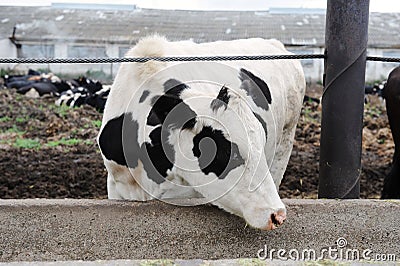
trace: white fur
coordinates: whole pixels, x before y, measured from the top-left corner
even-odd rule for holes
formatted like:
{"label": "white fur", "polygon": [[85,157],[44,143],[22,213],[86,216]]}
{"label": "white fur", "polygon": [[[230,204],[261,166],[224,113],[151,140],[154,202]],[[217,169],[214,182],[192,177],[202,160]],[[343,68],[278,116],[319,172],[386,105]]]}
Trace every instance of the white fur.
{"label": "white fur", "polygon": [[[198,115],[195,127],[191,130],[174,130],[168,142],[175,148],[175,164],[166,181],[158,185],[147,177],[145,171],[140,163],[135,169],[128,169],[108,160],[103,156],[108,173],[108,198],[147,200],[152,198],[191,197],[200,194],[208,199],[214,204],[230,212],[245,218],[250,225],[259,228],[266,228],[270,214],[286,208],[279,197],[277,189],[281,181],[291,153],[296,124],[299,116],[305,89],[305,81],[300,63],[296,60],[192,62],[191,63],[171,62],[122,63],[113,85],[105,107],[101,131],[109,120],[129,111],[139,123],[139,144],[149,140],[148,134],[154,128],[146,125],[146,119],[151,107],[151,98],[157,95],[163,95],[163,83],[172,77],[191,87],[181,93],[181,98]],[[282,44],[275,40],[252,39],[196,44],[192,42],[169,42],[163,37],[153,36],[142,40],[126,54],[135,57],[161,56],[255,55],[288,54]],[[200,171],[197,159],[193,154],[193,138],[205,125],[222,131],[227,139],[237,144],[245,164],[233,169],[224,179],[220,179],[212,172],[206,175]],[[245,68],[266,82],[272,94],[272,103],[267,111],[257,106],[244,90],[240,89],[241,82],[238,77],[239,68]],[[216,98],[222,85],[228,88],[230,98],[226,111],[223,107],[214,112],[210,107],[211,101]],[[253,112],[257,113],[266,121],[268,132],[267,136]],[[150,91],[149,97],[142,103],[137,102],[144,89]]]}

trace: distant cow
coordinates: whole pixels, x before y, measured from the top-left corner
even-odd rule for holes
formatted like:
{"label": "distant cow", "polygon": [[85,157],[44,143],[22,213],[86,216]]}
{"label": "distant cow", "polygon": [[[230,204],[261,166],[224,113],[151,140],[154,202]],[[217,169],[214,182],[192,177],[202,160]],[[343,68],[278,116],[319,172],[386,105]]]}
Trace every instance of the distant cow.
{"label": "distant cow", "polygon": [[[300,63],[296,60],[278,61],[251,61],[193,62],[187,63],[150,61],[145,63],[124,63],[120,67],[106,104],[98,141],[108,174],[108,197],[112,199],[124,199],[144,201],[155,198],[162,199],[202,196],[209,202],[245,219],[250,226],[266,230],[273,229],[286,219],[286,209],[278,194],[278,188],[286,168],[291,153],[296,126],[299,116],[305,90],[305,80]],[[135,57],[174,56],[288,54],[281,43],[275,40],[252,39],[196,44],[192,42],[169,42],[160,37],[149,37],[140,41],[127,55]]]}
{"label": "distant cow", "polygon": [[78,107],[87,104],[93,107],[101,113],[104,109],[105,103],[107,99],[110,90],[110,86],[104,86],[98,81],[94,81],[90,79],[84,77],[80,77],[79,79],[63,82],[58,84],[57,88],[60,92],[59,98],[55,102],[58,106],[62,105],[66,105],[70,107]]}
{"label": "distant cow", "polygon": [[19,93],[28,95],[32,97],[39,97],[45,95],[49,95],[56,96],[58,93],[57,86],[54,84],[61,82],[59,78],[51,73],[47,74],[41,74],[33,70],[29,70],[28,75],[19,76],[21,75],[15,76],[9,76],[7,75],[4,77],[5,83],[4,85],[9,88],[13,88],[17,89],[18,94]]}
{"label": "distant cow", "polygon": [[395,146],[395,150],[393,158],[392,167],[390,173],[386,177],[384,181],[384,187],[382,193],[382,198],[384,199],[393,198],[400,199],[400,67],[397,67],[390,73],[386,84],[384,90],[383,94],[386,101],[386,105],[387,113],[392,134]]}
{"label": "distant cow", "polygon": [[89,96],[86,100],[86,104],[87,104],[95,108],[97,111],[102,112],[104,111],[105,105],[108,98],[108,96],[110,92],[110,86],[102,86],[104,87],[100,90]]}
{"label": "distant cow", "polygon": [[87,96],[88,98],[90,94],[90,93],[88,89],[84,87],[76,87],[78,88],[73,88],[66,91],[62,92],[58,99],[56,100],[55,104],[59,106],[64,105],[71,107],[79,107],[86,103]]}
{"label": "distant cow", "polygon": [[382,97],[383,97],[383,90],[385,86],[387,81],[385,80],[378,83],[374,83],[373,85],[369,85],[365,86],[365,94],[379,95],[377,96]]}

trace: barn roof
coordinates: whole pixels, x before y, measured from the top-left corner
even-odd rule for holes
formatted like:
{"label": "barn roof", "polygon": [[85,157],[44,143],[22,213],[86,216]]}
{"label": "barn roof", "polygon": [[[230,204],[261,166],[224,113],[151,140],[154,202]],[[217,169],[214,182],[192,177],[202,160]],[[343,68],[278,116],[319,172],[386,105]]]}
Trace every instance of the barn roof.
{"label": "barn roof", "polygon": [[[143,9],[135,8],[128,10],[98,10],[44,7],[0,7],[0,39],[8,38],[12,33],[14,25],[16,28],[16,39],[22,41],[57,42],[82,42],[134,44],[141,37],[154,33],[164,35],[171,40],[184,40],[191,39],[196,42],[202,42],[254,37],[275,38],[280,40],[287,45],[301,45],[324,46],[325,14],[316,12],[307,13],[299,12],[292,12],[288,14],[283,12],[257,11],[194,11]],[[369,47],[400,48],[400,13],[371,13],[369,32]]]}

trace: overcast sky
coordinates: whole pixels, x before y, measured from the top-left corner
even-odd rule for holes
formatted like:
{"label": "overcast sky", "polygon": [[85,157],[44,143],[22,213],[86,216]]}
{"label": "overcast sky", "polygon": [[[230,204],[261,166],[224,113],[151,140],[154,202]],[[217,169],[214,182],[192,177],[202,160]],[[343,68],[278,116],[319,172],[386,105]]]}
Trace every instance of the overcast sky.
{"label": "overcast sky", "polygon": [[[81,0],[83,1],[74,0],[0,0],[0,5],[49,5],[53,2],[58,2],[69,3],[73,2],[78,3],[91,3],[126,4],[135,4],[143,8],[172,9],[207,10],[266,10],[270,7],[319,8],[325,8],[327,0]],[[370,11],[375,12],[400,12],[400,0],[370,0]]]}

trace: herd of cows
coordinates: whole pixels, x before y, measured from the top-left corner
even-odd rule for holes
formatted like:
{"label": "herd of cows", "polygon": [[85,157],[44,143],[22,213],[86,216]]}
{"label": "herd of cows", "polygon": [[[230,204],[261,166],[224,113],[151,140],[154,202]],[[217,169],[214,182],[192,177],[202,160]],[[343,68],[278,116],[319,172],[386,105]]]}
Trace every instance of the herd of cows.
{"label": "herd of cows", "polygon": [[78,107],[82,105],[87,104],[95,108],[102,113],[111,87],[103,85],[98,81],[94,81],[83,76],[72,80],[62,80],[51,73],[47,74],[40,73],[33,70],[29,70],[27,75],[7,75],[3,77],[5,87],[16,89],[18,93],[24,94],[31,97],[38,97],[46,95],[57,97],[56,105],[66,105],[70,107]]}
{"label": "herd of cows", "polygon": [[[5,78],[5,85],[25,94],[40,95],[48,94],[58,97],[56,103],[60,105],[77,106],[88,104],[103,112],[103,119],[97,141],[108,173],[107,183],[108,197],[112,199],[124,199],[144,201],[155,198],[167,201],[172,198],[203,197],[207,201],[229,212],[244,218],[250,226],[265,230],[271,230],[282,224],[286,217],[286,209],[278,194],[279,186],[287,166],[293,145],[295,130],[304,99],[306,85],[301,64],[296,60],[269,60],[263,61],[195,62],[168,62],[149,61],[145,63],[122,63],[111,89],[84,77],[70,81],[63,81],[54,76],[31,72],[26,76],[11,76]],[[126,54],[135,57],[161,56],[267,54],[288,54],[282,43],[275,40],[252,39],[196,44],[190,41],[170,42],[161,37],[153,36],[142,40]],[[366,88],[366,92],[380,94],[386,101],[387,112],[395,146],[392,170],[385,179],[382,198],[400,198],[400,66],[391,72],[385,85]]]}

